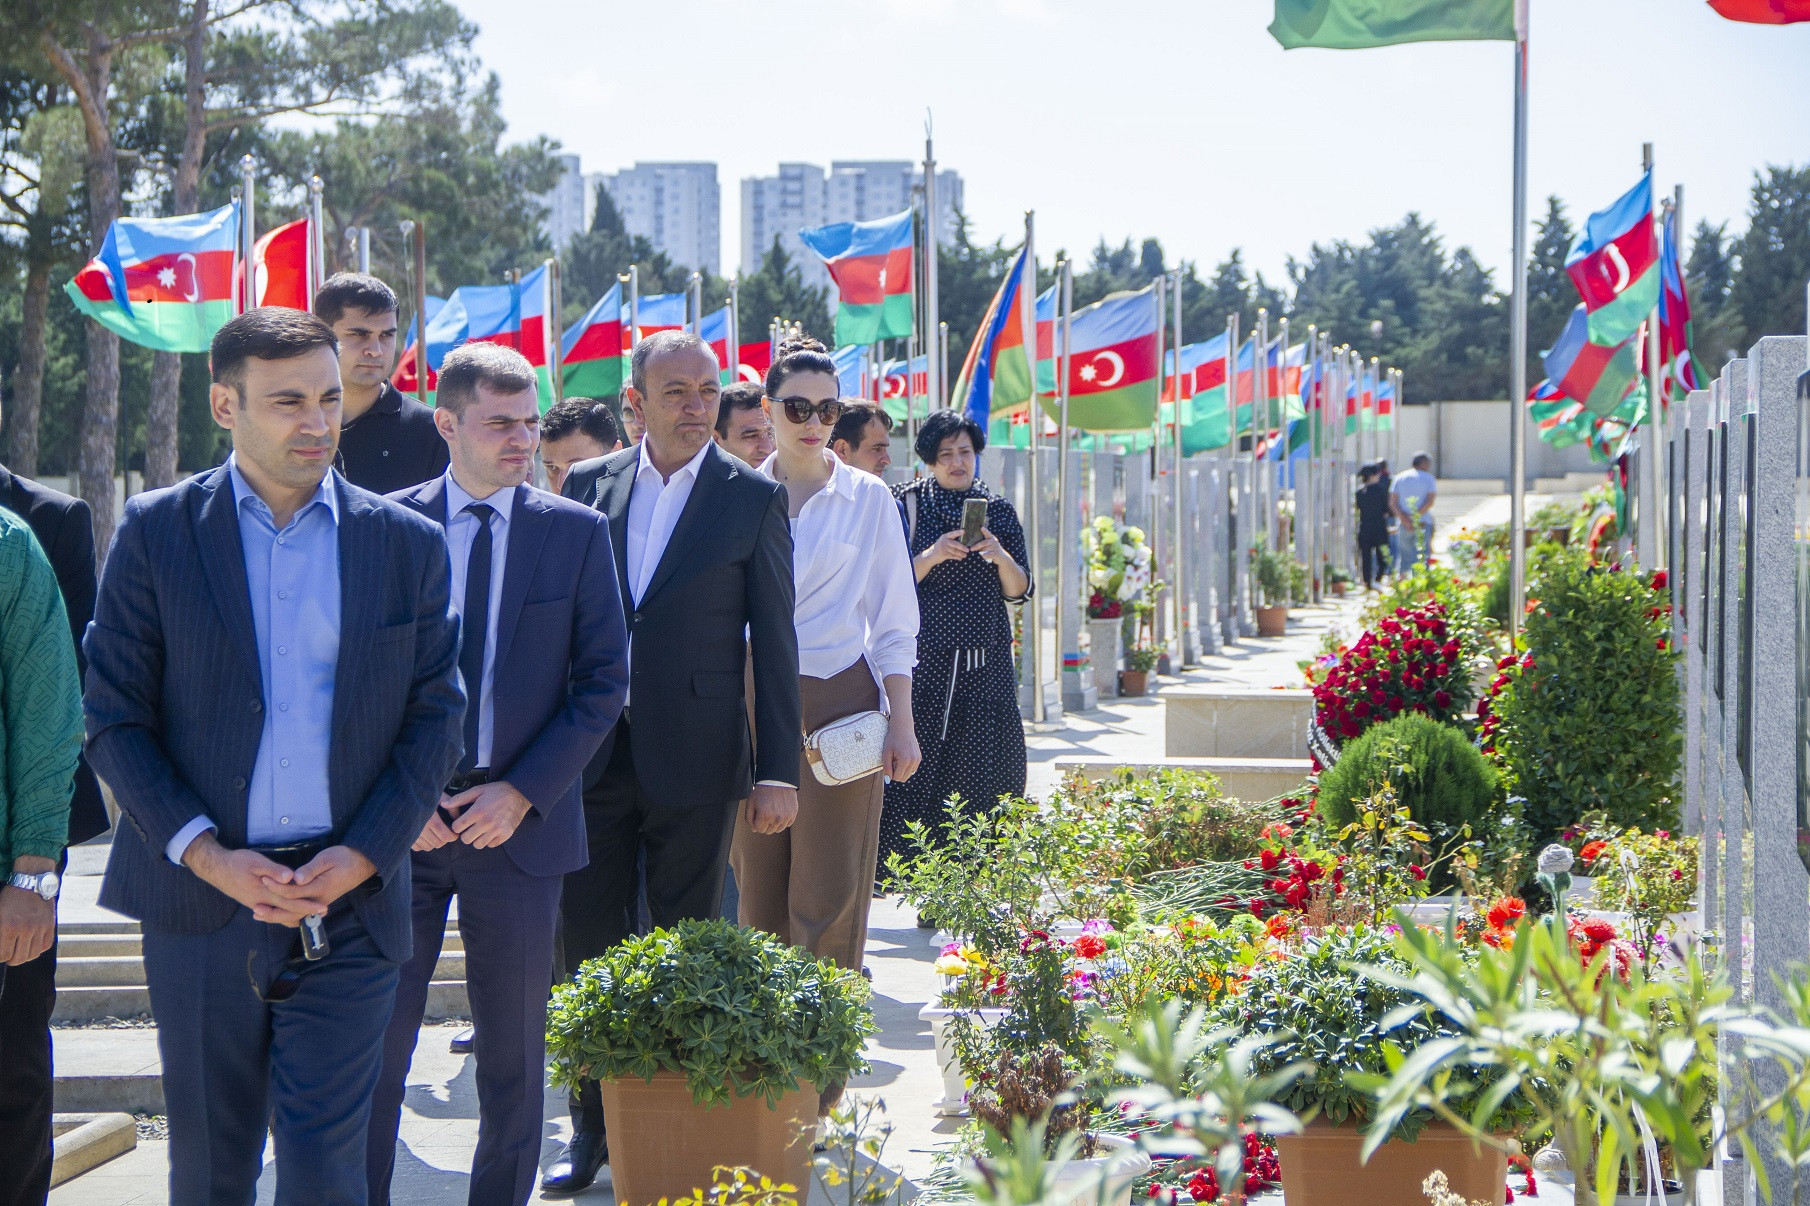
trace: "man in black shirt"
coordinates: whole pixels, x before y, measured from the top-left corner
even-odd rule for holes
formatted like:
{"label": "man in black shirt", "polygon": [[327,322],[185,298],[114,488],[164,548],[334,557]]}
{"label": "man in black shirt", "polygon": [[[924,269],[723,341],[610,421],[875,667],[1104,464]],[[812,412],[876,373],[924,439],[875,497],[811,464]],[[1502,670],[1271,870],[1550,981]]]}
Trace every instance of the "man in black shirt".
{"label": "man in black shirt", "polygon": [[354,484],[382,495],[409,488],[442,475],[449,462],[447,446],[435,427],[432,408],[400,393],[389,381],[397,352],[398,304],[395,293],[379,279],[362,273],[336,273],[315,293],[314,314],[331,327],[338,339],[343,398],[343,418],[339,448],[340,472]]}
{"label": "man in black shirt", "polygon": [[1391,560],[1388,552],[1389,538],[1387,523],[1391,508],[1389,489],[1377,465],[1363,465],[1359,471],[1360,487],[1357,492],[1355,502],[1358,519],[1357,540],[1365,589],[1371,590],[1377,581],[1391,571]]}

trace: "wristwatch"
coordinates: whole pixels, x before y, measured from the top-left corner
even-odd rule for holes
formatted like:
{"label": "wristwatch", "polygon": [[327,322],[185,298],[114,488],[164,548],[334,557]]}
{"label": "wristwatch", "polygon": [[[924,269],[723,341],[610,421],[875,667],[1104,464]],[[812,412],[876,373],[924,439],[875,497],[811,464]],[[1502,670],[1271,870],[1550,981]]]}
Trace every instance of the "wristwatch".
{"label": "wristwatch", "polygon": [[47,901],[56,899],[60,890],[60,878],[54,870],[35,874],[13,873],[8,881],[9,886],[32,892]]}

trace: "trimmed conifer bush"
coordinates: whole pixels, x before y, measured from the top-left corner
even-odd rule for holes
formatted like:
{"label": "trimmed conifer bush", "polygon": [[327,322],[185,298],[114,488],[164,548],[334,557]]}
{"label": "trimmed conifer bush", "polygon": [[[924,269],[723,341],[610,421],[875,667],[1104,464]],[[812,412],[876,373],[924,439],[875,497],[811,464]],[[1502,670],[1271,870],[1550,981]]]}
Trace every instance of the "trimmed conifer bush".
{"label": "trimmed conifer bush", "polygon": [[1442,845],[1469,823],[1476,838],[1491,830],[1502,799],[1498,774],[1461,729],[1410,711],[1369,729],[1342,749],[1337,763],[1320,775],[1317,810],[1335,830],[1357,819],[1357,802],[1373,796],[1387,780],[1393,786],[1398,803]]}

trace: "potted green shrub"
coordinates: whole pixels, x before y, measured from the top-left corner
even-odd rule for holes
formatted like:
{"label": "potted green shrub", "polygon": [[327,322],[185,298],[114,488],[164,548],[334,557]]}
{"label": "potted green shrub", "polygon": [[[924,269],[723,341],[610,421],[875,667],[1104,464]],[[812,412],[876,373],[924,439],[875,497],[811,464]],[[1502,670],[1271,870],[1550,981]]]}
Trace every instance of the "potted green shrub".
{"label": "potted green shrub", "polygon": [[1287,611],[1292,589],[1290,560],[1285,555],[1265,547],[1253,547],[1250,554],[1253,573],[1258,589],[1259,601],[1256,608],[1259,636],[1278,637],[1285,635]]}
{"label": "potted green shrub", "polygon": [[[1275,1102],[1308,1122],[1300,1133],[1277,1138],[1285,1198],[1291,1206],[1313,1206],[1402,1200],[1402,1187],[1420,1185],[1432,1171],[1443,1169],[1455,1190],[1468,1200],[1499,1201],[1506,1178],[1506,1155],[1500,1148],[1474,1146],[1469,1136],[1417,1109],[1389,1115],[1382,1124],[1386,1139],[1365,1163],[1359,1155],[1377,1117],[1375,1102],[1350,1076],[1366,1074],[1382,1079],[1390,1072],[1390,1044],[1411,1061],[1417,1048],[1459,1034],[1461,1028],[1431,1003],[1402,988],[1366,975],[1360,967],[1407,968],[1387,933],[1366,927],[1329,931],[1281,959],[1259,961],[1250,971],[1240,992],[1217,1005],[1212,1022],[1269,1042],[1255,1055],[1254,1070],[1268,1075],[1305,1062],[1311,1067],[1277,1096]],[[1455,1111],[1480,1098],[1496,1077],[1485,1074],[1455,1092]],[[1500,1108],[1504,1119],[1521,1107],[1513,1094]]]}
{"label": "potted green shrub", "polygon": [[1127,696],[1143,696],[1147,694],[1149,675],[1157,667],[1163,652],[1159,646],[1139,644],[1126,649],[1123,655],[1125,666],[1119,677],[1120,693]]}
{"label": "potted green shrub", "polygon": [[1334,598],[1344,598],[1353,579],[1349,571],[1339,566],[1329,566],[1325,574],[1325,581],[1329,591]]}
{"label": "potted green shrub", "polygon": [[862,1053],[866,1038],[877,1030],[865,981],[858,973],[823,963],[763,932],[714,919],[686,922],[629,940],[581,966],[571,980],[555,989],[547,1027],[553,1082],[569,1086],[582,1079],[598,1079],[610,1125],[610,1164],[616,1200],[625,1206],[677,1199],[709,1181],[716,1166],[750,1166],[778,1181],[805,1184],[821,1092],[865,1069]]}

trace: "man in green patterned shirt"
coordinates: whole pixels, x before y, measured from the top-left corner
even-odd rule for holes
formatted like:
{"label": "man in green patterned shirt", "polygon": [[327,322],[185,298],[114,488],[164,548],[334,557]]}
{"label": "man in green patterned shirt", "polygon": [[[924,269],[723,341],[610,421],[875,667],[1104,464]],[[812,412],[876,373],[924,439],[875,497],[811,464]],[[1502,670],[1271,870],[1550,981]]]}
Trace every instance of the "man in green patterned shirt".
{"label": "man in green patterned shirt", "polygon": [[82,742],[81,692],[74,647],[55,573],[27,522],[0,508],[0,1069],[42,1069],[42,1076],[4,1078],[0,1104],[0,1202],[42,1202],[48,1192],[52,1158],[49,1018],[54,998],[54,946],[59,862],[66,842],[75,769]]}

